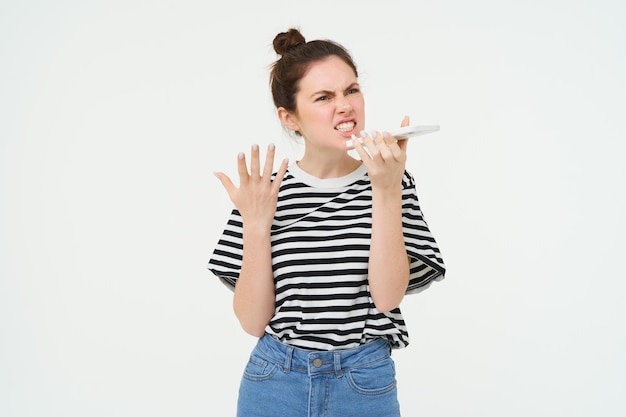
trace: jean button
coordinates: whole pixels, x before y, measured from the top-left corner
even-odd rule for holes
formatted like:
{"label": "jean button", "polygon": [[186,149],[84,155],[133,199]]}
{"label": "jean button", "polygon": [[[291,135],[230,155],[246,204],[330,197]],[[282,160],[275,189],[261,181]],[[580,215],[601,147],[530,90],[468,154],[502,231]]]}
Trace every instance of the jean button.
{"label": "jean button", "polygon": [[313,366],[317,368],[320,368],[322,366],[323,362],[320,358],[315,358],[317,359],[313,360]]}

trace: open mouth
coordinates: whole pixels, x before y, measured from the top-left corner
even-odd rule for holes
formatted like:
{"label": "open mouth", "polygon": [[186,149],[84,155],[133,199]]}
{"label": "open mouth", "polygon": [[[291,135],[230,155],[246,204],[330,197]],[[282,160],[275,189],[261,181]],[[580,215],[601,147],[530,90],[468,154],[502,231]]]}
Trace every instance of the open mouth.
{"label": "open mouth", "polygon": [[335,129],[341,132],[347,133],[351,132],[354,128],[356,124],[355,122],[343,122],[336,126]]}

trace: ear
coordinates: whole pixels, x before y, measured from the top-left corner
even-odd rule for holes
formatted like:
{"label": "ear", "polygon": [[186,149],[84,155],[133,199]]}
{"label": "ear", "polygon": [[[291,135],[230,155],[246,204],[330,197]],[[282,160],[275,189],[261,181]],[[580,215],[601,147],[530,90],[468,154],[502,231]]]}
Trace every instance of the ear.
{"label": "ear", "polygon": [[297,122],[297,118],[291,112],[287,111],[283,106],[277,109],[277,114],[280,121],[285,127],[296,132],[299,131],[299,126]]}

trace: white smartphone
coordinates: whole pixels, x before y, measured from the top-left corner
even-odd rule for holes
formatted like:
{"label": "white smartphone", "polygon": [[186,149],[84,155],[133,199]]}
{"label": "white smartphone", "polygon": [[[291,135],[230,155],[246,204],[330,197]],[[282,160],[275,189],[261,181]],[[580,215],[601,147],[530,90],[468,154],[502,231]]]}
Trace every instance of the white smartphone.
{"label": "white smartphone", "polygon": [[440,129],[439,125],[422,125],[420,126],[410,126],[399,128],[395,130],[390,131],[391,135],[398,139],[407,139],[414,136],[421,135],[434,132]]}
{"label": "white smartphone", "polygon": [[[439,125],[416,125],[412,126],[408,126],[399,128],[388,132],[397,139],[407,139],[416,136],[434,132],[438,131],[440,129]],[[345,145],[349,148],[353,148],[353,144],[352,140],[348,140]]]}

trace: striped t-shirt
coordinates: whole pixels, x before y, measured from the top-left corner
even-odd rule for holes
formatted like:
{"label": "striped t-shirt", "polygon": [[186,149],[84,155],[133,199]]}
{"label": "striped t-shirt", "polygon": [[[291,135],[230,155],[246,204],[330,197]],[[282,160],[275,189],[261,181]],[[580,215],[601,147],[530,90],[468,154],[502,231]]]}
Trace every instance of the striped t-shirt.
{"label": "striped t-shirt", "polygon": [[[319,179],[304,172],[295,164],[291,164],[280,187],[276,212],[271,231],[272,262],[275,286],[275,313],[265,331],[290,345],[307,349],[328,350],[352,348],[377,337],[386,337],[394,348],[405,347],[409,341],[407,329],[399,307],[387,313],[380,313],[373,304],[368,284],[368,265],[372,220],[372,188],[364,164],[343,178]],[[410,260],[410,278],[407,294],[418,292],[444,277],[445,267],[437,245],[421,212],[412,175],[406,170],[402,182],[403,231],[406,249]],[[240,271],[243,248],[241,215],[234,209],[212,255],[208,268],[233,290]]]}

